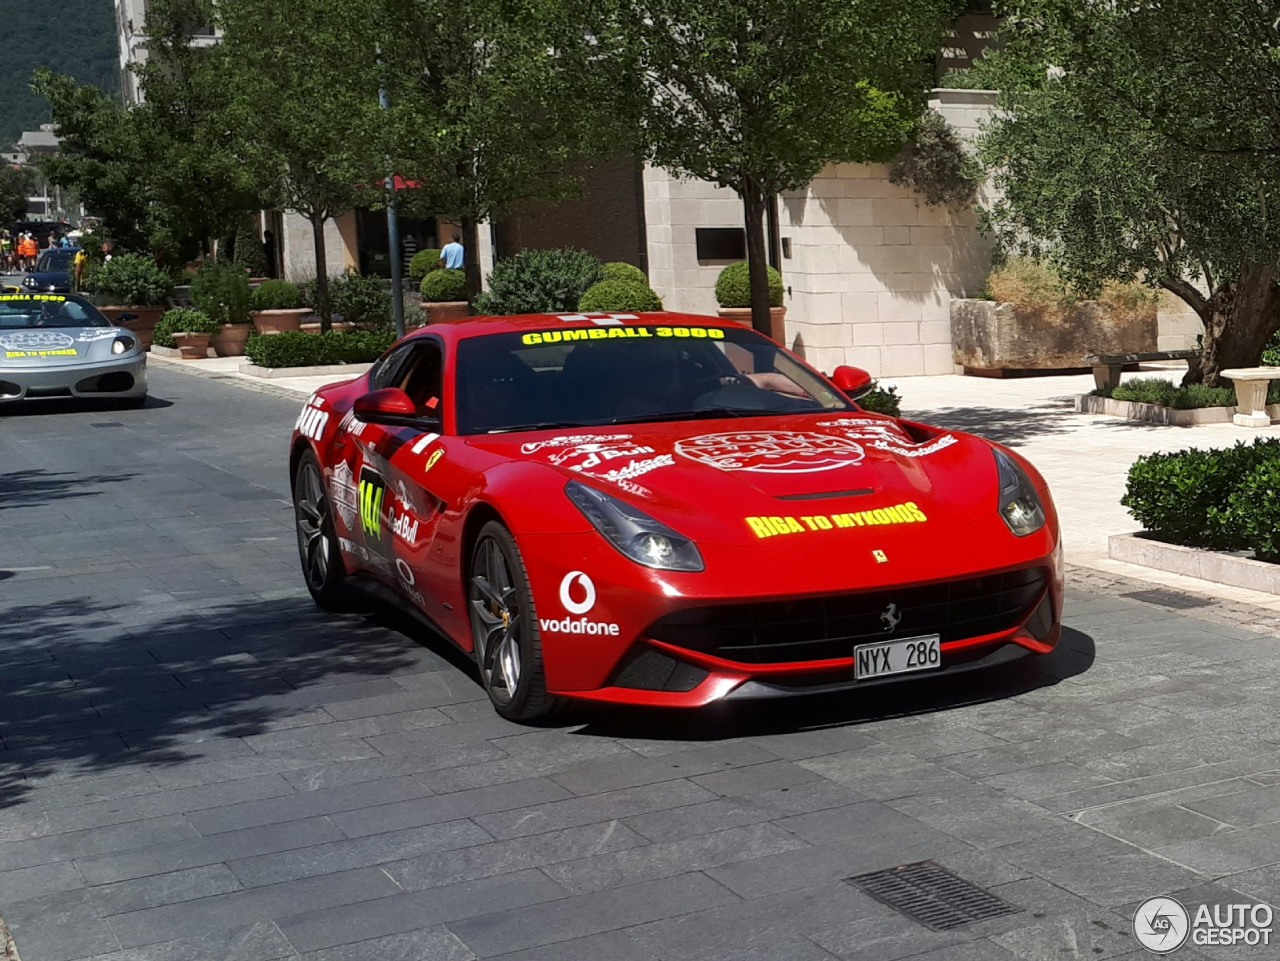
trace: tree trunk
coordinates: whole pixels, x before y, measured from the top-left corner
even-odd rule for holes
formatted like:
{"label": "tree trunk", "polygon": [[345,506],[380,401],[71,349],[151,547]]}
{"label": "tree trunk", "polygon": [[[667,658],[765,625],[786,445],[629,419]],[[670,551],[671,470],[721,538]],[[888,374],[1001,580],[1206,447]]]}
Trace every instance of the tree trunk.
{"label": "tree trunk", "polygon": [[1225,369],[1257,366],[1270,338],[1280,326],[1280,289],[1276,285],[1276,272],[1272,267],[1249,263],[1233,284],[1225,285],[1210,298],[1201,316],[1205,326],[1204,347],[1200,370],[1202,382],[1208,386],[1226,386],[1220,372]]}
{"label": "tree trunk", "polygon": [[316,214],[309,218],[312,225],[316,272],[315,301],[315,309],[320,321],[322,332],[329,332],[332,328],[332,324],[324,230],[327,216]]}
{"label": "tree trunk", "polygon": [[751,298],[752,325],[755,330],[770,337],[772,332],[764,223],[765,211],[765,199],[762,191],[752,181],[747,180],[741,193],[744,209]]}
{"label": "tree trunk", "polygon": [[464,250],[464,266],[468,296],[469,301],[480,293],[482,281],[480,263],[480,247],[478,223],[475,218],[468,215],[462,215],[461,220]]}

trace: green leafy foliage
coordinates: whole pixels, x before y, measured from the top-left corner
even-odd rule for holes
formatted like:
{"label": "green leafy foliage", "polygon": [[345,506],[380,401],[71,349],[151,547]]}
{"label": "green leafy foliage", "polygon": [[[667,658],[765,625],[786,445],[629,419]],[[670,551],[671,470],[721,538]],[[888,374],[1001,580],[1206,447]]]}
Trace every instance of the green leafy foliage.
{"label": "green leafy foliage", "polygon": [[1280,439],[1260,438],[1251,445],[1241,442],[1230,448],[1219,450],[1190,449],[1172,453],[1158,453],[1139,457],[1129,470],[1125,494],[1120,501],[1146,530],[1179,544],[1216,549],[1240,549],[1248,546],[1242,521],[1247,512],[1245,503],[1237,496],[1233,507],[1232,496],[1256,468],[1265,463],[1280,464]]}
{"label": "green leafy foliage", "polygon": [[48,104],[32,92],[30,85],[32,75],[39,67],[74,75],[76,79],[114,95],[119,87],[119,65],[112,0],[64,0],[55,11],[38,5],[6,4],[4,11],[5,53],[4,71],[0,71],[0,143],[16,141],[23,131],[37,129],[39,124],[51,121]]}
{"label": "green leafy foliage", "polygon": [[167,311],[156,325],[153,335],[153,342],[161,347],[176,348],[177,345],[172,335],[179,332],[192,333],[216,333],[219,324],[204,312],[193,308],[176,308]]}
{"label": "green leafy foliage", "polygon": [[6,223],[25,220],[28,207],[28,197],[35,191],[35,176],[29,168],[22,168],[0,165],[0,217]]}
{"label": "green leafy foliage", "polygon": [[166,304],[173,287],[171,274],[159,267],[151,257],[138,254],[117,254],[109,261],[96,267],[86,280],[86,289],[104,304],[144,306],[159,306]]}
{"label": "green leafy foliage", "polygon": [[1280,562],[1280,454],[1264,459],[1253,468],[1228,498],[1227,506],[1234,537],[1253,550],[1257,559],[1273,562]]}
{"label": "green leafy foliage", "polygon": [[[718,276],[715,289],[717,302],[721,307],[732,308],[751,307],[751,296],[749,276],[749,266],[747,262],[738,262],[725,267]],[[772,267],[768,267],[769,293],[769,307],[778,307],[783,305],[784,285],[781,273]]]}
{"label": "green leafy foliage", "polygon": [[649,280],[645,272],[638,267],[624,262],[608,262],[603,265],[603,276],[605,280],[626,280],[649,287]]}
{"label": "green leafy foliage", "polygon": [[885,414],[896,417],[900,416],[900,409],[901,399],[896,386],[881,387],[876,380],[871,391],[857,400],[857,404],[865,410]]}
{"label": "green leafy foliage", "polygon": [[364,276],[350,270],[345,276],[329,281],[333,308],[347,322],[369,327],[386,326],[391,323],[391,296],[384,279],[373,276]]}
{"label": "green leafy foliage", "polygon": [[641,312],[661,311],[663,307],[661,299],[657,295],[646,283],[639,283],[629,279],[606,279],[590,287],[583,295],[578,305],[578,310],[586,312],[616,312],[620,311]]}
{"label": "green leafy foliage", "polygon": [[203,311],[220,324],[246,323],[249,319],[250,293],[248,275],[244,267],[213,260],[205,262],[197,272],[191,283],[191,294],[193,306]]}
{"label": "green leafy foliage", "polygon": [[332,331],[313,334],[295,331],[269,335],[250,335],[246,345],[246,355],[256,365],[268,368],[289,368],[370,362],[375,360],[394,344],[396,338],[393,330],[356,330],[352,331]]}
{"label": "green leafy foliage", "polygon": [[453,269],[438,269],[426,275],[421,284],[421,293],[424,301],[434,303],[467,301],[467,285],[465,271]]}
{"label": "green leafy foliage", "polygon": [[252,216],[243,219],[237,227],[234,239],[232,260],[235,265],[245,270],[250,277],[264,277],[267,272],[266,255],[262,240],[259,234],[257,216]]}
{"label": "green leafy foliage", "polygon": [[412,280],[419,282],[431,272],[441,269],[439,263],[442,252],[438,249],[430,248],[419,251],[411,260],[409,267],[409,275]]}
{"label": "green leafy foliage", "polygon": [[586,291],[603,278],[603,266],[599,260],[584,251],[565,248],[556,250],[524,250],[497,263],[489,279],[490,289],[476,297],[475,306],[478,313],[493,315],[510,315],[530,313],[574,312]]}
{"label": "green leafy foliage", "polygon": [[[1104,396],[1117,400],[1151,404],[1181,410],[1235,406],[1236,396],[1233,388],[1214,388],[1199,384],[1181,386],[1163,378],[1132,378],[1109,390],[1096,390],[1092,392],[1095,396]],[[1280,384],[1272,383],[1268,391],[1268,404],[1280,403]]]}
{"label": "green leafy foliage", "polygon": [[287,281],[275,279],[266,281],[254,288],[250,295],[250,307],[252,311],[298,309],[303,306],[303,298],[298,286]]}
{"label": "green leafy foliage", "polygon": [[899,153],[890,165],[889,180],[895,184],[913,189],[922,195],[928,205],[966,207],[974,203],[981,180],[980,168],[963,146],[957,133],[940,113],[931,109],[925,111],[912,139]]}

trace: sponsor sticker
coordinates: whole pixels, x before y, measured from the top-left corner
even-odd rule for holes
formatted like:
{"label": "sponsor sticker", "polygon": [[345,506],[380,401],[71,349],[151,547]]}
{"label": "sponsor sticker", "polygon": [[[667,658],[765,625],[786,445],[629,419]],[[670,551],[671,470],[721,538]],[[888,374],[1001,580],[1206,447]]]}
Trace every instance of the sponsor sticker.
{"label": "sponsor sticker", "polygon": [[69,335],[50,331],[24,330],[0,335],[0,349],[4,349],[6,358],[16,359],[73,356],[77,355],[74,339]]}
{"label": "sponsor sticker", "polygon": [[620,624],[590,620],[586,615],[594,608],[597,598],[596,588],[589,575],[581,571],[572,571],[563,578],[559,587],[559,598],[561,606],[570,616],[562,618],[540,618],[539,623],[541,632],[548,633],[577,634],[599,636],[620,636]]}
{"label": "sponsor sticker", "polygon": [[522,335],[522,343],[527,346],[550,344],[573,343],[581,341],[619,339],[684,339],[723,340],[726,336],[722,329],[713,327],[659,326],[628,326],[619,324],[614,326],[533,332]]}
{"label": "sponsor sticker", "polygon": [[386,483],[382,476],[365,467],[361,473],[358,490],[360,510],[361,526],[366,535],[379,540],[383,537],[383,508],[386,497]]}
{"label": "sponsor sticker", "polygon": [[523,454],[532,454],[544,449],[566,447],[589,443],[600,443],[631,440],[632,434],[579,434],[575,435],[562,435],[538,441],[524,443],[521,448]]}
{"label": "sponsor sticker", "polygon": [[641,446],[628,443],[595,442],[580,444],[555,451],[548,458],[550,463],[578,472],[586,472],[610,462],[628,458],[632,459],[655,453],[655,449],[648,446]]}
{"label": "sponsor sticker", "polygon": [[360,437],[366,428],[367,423],[357,418],[353,410],[347,412],[343,417],[339,425],[340,429],[354,437]]}
{"label": "sponsor sticker", "polygon": [[840,435],[813,431],[760,431],[712,434],[682,440],[676,443],[676,452],[685,457],[723,471],[748,471],[764,473],[812,473],[860,464],[866,455],[861,443]]}
{"label": "sponsor sticker", "polygon": [[91,328],[82,330],[76,338],[77,342],[86,343],[96,342],[100,340],[115,338],[119,332],[113,328]]}
{"label": "sponsor sticker", "polygon": [[344,461],[333,470],[330,480],[331,494],[335,508],[346,529],[354,531],[359,509],[359,493],[350,466]]}
{"label": "sponsor sticker", "polygon": [[63,303],[68,299],[65,295],[53,294],[27,294],[0,294],[0,303],[7,302],[40,302]]}
{"label": "sponsor sticker", "polygon": [[295,429],[310,439],[317,441],[321,440],[330,418],[330,412],[324,409],[324,400],[313,394],[304,407],[295,423]]}
{"label": "sponsor sticker", "polygon": [[[743,518],[747,525],[758,538],[765,539],[770,537],[862,527],[910,524],[927,522],[927,516],[913,501],[896,505],[857,512],[794,516],[755,516]],[[880,556],[884,552],[874,552],[877,561],[883,563]]]}

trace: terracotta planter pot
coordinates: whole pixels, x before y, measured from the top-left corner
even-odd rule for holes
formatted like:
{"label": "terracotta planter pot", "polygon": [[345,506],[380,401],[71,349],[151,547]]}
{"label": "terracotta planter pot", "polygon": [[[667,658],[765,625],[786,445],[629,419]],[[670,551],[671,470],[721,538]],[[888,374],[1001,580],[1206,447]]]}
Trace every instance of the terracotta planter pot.
{"label": "terracotta planter pot", "polygon": [[[305,333],[318,334],[322,332],[322,326],[319,321],[300,324],[300,329]],[[355,328],[355,324],[347,322],[331,322],[331,330],[336,331],[348,331]]]}
{"label": "terracotta planter pot", "polygon": [[309,308],[289,309],[254,311],[250,314],[254,327],[258,333],[271,334],[299,330],[301,326],[301,319],[313,312]]}
{"label": "terracotta planter pot", "polygon": [[213,335],[211,343],[216,355],[220,357],[237,356],[244,356],[247,340],[253,330],[252,324],[226,324],[220,326],[219,331]]}
{"label": "terracotta planter pot", "polygon": [[[770,337],[782,346],[786,346],[785,319],[786,307],[770,307],[771,327]],[[752,313],[751,308],[732,308],[722,307],[718,309],[718,316],[724,319],[729,319],[748,327],[752,327]]]}
{"label": "terracotta planter pot", "polygon": [[[149,349],[153,342],[154,329],[166,311],[167,307],[143,306],[118,306],[101,306],[97,308],[107,319],[137,335],[144,349]],[[136,319],[121,322],[119,318],[126,313],[136,315]]]}
{"label": "terracotta planter pot", "polygon": [[213,335],[206,333],[178,333],[174,332],[173,338],[179,349],[183,360],[196,360],[208,358],[208,352]]}
{"label": "terracotta planter pot", "polygon": [[422,305],[427,324],[448,323],[465,320],[470,317],[470,306],[467,301],[455,302],[428,302],[424,301]]}

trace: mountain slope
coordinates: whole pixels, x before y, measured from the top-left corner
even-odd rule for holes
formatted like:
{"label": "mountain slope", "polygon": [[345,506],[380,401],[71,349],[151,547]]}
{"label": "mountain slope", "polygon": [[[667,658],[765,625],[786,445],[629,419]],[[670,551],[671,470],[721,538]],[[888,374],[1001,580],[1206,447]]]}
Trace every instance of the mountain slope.
{"label": "mountain slope", "polygon": [[0,33],[4,38],[3,52],[0,56],[0,144],[15,142],[24,130],[37,129],[39,124],[50,120],[47,102],[30,91],[31,77],[37,68],[46,67],[113,92],[119,89],[119,73],[113,0],[59,0],[55,3],[38,4],[3,3],[0,7]]}

